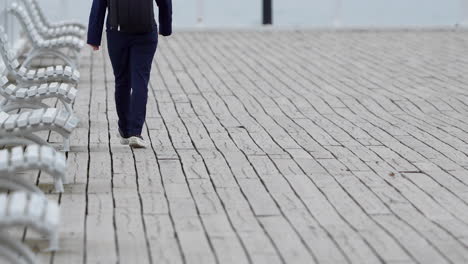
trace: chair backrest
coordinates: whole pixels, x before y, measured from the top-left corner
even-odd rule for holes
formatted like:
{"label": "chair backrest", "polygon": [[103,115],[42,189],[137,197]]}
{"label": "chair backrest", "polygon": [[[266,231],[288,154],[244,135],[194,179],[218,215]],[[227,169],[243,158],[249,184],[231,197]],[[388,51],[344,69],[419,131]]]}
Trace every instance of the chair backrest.
{"label": "chair backrest", "polygon": [[28,37],[34,45],[36,45],[44,40],[37,30],[34,23],[33,22],[24,7],[20,5],[17,3],[13,3],[8,10],[11,13],[17,17],[17,18],[24,28],[28,36]]}
{"label": "chair backrest", "polygon": [[46,32],[48,29],[47,25],[43,19],[44,17],[40,14],[42,10],[38,10],[39,6],[35,1],[31,0],[20,0],[23,2],[24,6],[35,25],[37,29],[38,29],[42,32]]}
{"label": "chair backrest", "polygon": [[8,41],[8,37],[4,30],[4,28],[0,26],[0,56],[1,56],[6,67],[9,72],[15,72],[16,70],[20,65],[19,61],[17,60],[15,55],[9,45]]}
{"label": "chair backrest", "polygon": [[37,14],[39,19],[42,23],[44,25],[47,27],[51,27],[53,25],[49,21],[45,15],[44,10],[43,12],[42,8],[37,1],[38,0],[27,0],[31,5],[31,9],[33,9]]}

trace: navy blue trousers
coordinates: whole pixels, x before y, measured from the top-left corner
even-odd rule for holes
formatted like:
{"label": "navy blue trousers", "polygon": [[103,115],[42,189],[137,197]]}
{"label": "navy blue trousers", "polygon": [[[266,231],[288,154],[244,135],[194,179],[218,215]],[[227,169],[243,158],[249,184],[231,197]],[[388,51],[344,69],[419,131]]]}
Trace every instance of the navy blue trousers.
{"label": "navy blue trousers", "polygon": [[148,84],[150,76],[153,59],[157,48],[158,38],[157,30],[151,33],[138,35],[108,30],[107,32],[108,50],[115,78],[115,95],[116,107],[119,120],[118,124],[120,132],[123,137],[137,136],[141,135],[146,115],[146,107],[148,96]]}

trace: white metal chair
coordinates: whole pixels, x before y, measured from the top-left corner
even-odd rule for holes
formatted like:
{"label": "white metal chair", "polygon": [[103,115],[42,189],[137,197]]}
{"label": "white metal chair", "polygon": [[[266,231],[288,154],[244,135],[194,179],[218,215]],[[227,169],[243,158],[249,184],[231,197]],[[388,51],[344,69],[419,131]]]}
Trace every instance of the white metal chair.
{"label": "white metal chair", "polygon": [[43,192],[33,184],[25,181],[18,173],[23,171],[34,170],[40,170],[52,176],[54,180],[55,191],[61,194],[64,190],[63,184],[67,182],[65,177],[66,169],[66,158],[64,154],[55,150],[54,148],[46,145],[40,146],[35,144],[33,145],[28,145],[25,150],[23,146],[18,146],[11,149],[6,149],[0,150],[0,187],[6,189],[10,190],[25,191],[40,194]]}
{"label": "white metal chair", "polygon": [[[46,39],[40,35],[31,19],[27,14],[27,11],[21,6],[14,2],[8,10],[11,13],[16,16],[24,28],[33,47],[26,57],[25,61],[23,62],[23,66],[27,67],[31,61],[39,56],[48,55],[52,55],[61,59],[74,69],[78,69],[77,60],[79,51],[84,47],[84,41],[74,36],[69,36],[50,39]],[[68,49],[73,54],[70,57],[59,49]]]}
{"label": "white metal chair", "polygon": [[29,15],[36,26],[37,29],[42,36],[46,38],[54,38],[63,36],[72,35],[79,37],[83,37],[86,33],[85,29],[79,26],[75,25],[50,26],[43,20],[42,11],[39,5],[36,1],[32,0],[20,0],[23,2],[26,9]]}
{"label": "white metal chair", "polygon": [[0,112],[0,145],[6,146],[25,145],[32,144],[47,145],[47,142],[35,134],[36,132],[43,131],[53,131],[59,134],[63,137],[63,151],[70,151],[70,137],[73,130],[77,127],[79,120],[76,116],[63,110],[59,110],[55,108],[48,108],[46,109],[38,109],[18,114],[9,114],[5,112]]}
{"label": "white metal chair", "polygon": [[12,240],[9,238],[5,238],[3,234],[7,228],[21,227],[25,227],[29,230],[33,230],[48,238],[49,242],[49,246],[48,251],[54,251],[59,249],[59,235],[60,213],[59,207],[57,203],[49,200],[43,195],[34,193],[20,192],[14,192],[10,194],[0,194],[0,231],[2,231],[1,235],[4,240]]}
{"label": "white metal chair", "polygon": [[56,65],[58,66],[50,66],[46,68],[33,69],[29,69],[20,65],[20,64],[8,43],[8,37],[5,33],[3,27],[0,26],[0,54],[5,65],[8,76],[18,84],[23,85],[31,85],[49,82],[63,82],[77,84],[80,78],[80,72],[68,66]]}
{"label": "white metal chair", "polygon": [[45,83],[40,85],[27,87],[23,86],[19,86],[12,84],[5,86],[8,82],[8,80],[5,76],[0,79],[0,95],[4,97],[0,101],[0,111],[9,112],[21,109],[32,109],[49,108],[49,106],[43,101],[50,98],[57,98],[63,105],[68,113],[74,113],[71,105],[75,100],[78,90],[71,85],[66,83],[59,83],[55,82],[51,83]]}

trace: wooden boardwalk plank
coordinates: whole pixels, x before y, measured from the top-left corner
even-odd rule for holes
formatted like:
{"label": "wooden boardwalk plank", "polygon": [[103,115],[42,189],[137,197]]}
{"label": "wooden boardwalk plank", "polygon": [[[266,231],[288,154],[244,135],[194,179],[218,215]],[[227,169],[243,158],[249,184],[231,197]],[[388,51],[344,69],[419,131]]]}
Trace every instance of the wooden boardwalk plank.
{"label": "wooden boardwalk plank", "polygon": [[[51,198],[61,203],[63,212],[62,249],[54,254],[37,253],[44,263],[357,263],[464,263],[468,261],[468,93],[467,60],[462,55],[468,51],[468,33],[461,31],[330,31],[265,29],[220,31],[212,30],[178,32],[169,38],[161,38],[150,81],[147,117],[143,135],[152,146],[144,150],[135,150],[119,145],[112,70],[105,48],[97,53],[83,52],[79,93],[74,108],[82,123],[72,137],[72,151],[67,154],[69,182],[63,195],[51,194],[52,180],[38,173],[29,174]],[[27,231],[25,240],[37,248],[46,241]],[[57,147],[61,138],[56,134],[40,133]],[[13,235],[21,237],[24,230],[17,230]]]}

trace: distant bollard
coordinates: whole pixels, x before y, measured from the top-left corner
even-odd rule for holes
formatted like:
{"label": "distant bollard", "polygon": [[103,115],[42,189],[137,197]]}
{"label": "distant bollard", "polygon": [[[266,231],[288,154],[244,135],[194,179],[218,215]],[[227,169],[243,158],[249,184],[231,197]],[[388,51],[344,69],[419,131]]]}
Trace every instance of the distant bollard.
{"label": "distant bollard", "polygon": [[197,3],[197,25],[202,25],[203,23],[204,13],[203,15],[204,7],[204,1],[202,0],[198,0]]}
{"label": "distant bollard", "polygon": [[332,22],[334,27],[341,27],[342,23],[342,0],[335,0],[334,11],[333,18],[333,22]]}
{"label": "distant bollard", "polygon": [[269,25],[273,24],[273,7],[272,0],[263,0],[263,24],[265,25]]}
{"label": "distant bollard", "polygon": [[458,26],[468,26],[468,0],[460,0],[460,6],[461,12],[459,22],[458,21]]}

